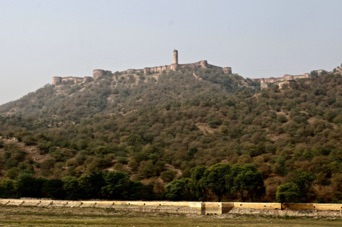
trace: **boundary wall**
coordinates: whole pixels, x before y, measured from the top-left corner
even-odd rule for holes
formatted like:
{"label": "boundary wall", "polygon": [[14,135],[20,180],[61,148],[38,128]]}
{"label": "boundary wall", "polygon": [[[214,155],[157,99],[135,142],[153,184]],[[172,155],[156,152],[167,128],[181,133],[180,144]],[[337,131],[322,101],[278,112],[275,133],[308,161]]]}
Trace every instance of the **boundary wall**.
{"label": "boundary wall", "polygon": [[22,206],[45,207],[67,207],[71,208],[75,207],[82,208],[104,208],[113,209],[119,211],[123,211],[156,213],[185,214],[210,215],[212,214],[219,215],[229,213],[255,213],[255,211],[266,214],[270,211],[310,211],[315,212],[319,211],[326,212],[334,212],[341,215],[342,211],[342,204],[331,204],[309,203],[305,203],[301,204],[297,203],[258,203],[236,202],[182,202],[160,201],[75,201],[61,200],[39,199],[31,199],[0,199],[0,206]]}

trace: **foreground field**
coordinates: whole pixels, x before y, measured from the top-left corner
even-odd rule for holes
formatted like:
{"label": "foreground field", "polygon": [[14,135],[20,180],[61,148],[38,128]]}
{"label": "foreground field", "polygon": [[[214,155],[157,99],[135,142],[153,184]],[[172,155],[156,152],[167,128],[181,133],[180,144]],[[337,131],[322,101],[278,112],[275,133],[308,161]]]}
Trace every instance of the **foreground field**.
{"label": "foreground field", "polygon": [[148,226],[192,226],[207,227],[215,226],[219,227],[228,226],[289,226],[293,227],[306,226],[310,227],[319,226],[342,226],[342,218],[331,219],[323,218],[275,218],[244,215],[201,216],[193,215],[189,216],[181,215],[151,214],[117,212],[110,209],[82,208],[62,208],[22,207],[16,207],[0,206],[0,226],[123,226],[133,226],[137,227]]}

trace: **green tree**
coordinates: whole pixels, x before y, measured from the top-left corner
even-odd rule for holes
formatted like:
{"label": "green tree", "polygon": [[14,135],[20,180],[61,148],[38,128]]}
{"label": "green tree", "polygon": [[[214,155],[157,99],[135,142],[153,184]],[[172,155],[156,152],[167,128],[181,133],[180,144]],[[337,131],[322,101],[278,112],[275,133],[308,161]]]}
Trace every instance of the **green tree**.
{"label": "green tree", "polygon": [[142,161],[140,164],[138,169],[139,175],[142,179],[145,178],[149,178],[155,176],[156,176],[156,169],[157,169],[155,164],[154,164],[152,160],[148,160],[146,161]]}
{"label": "green tree", "polygon": [[156,198],[153,189],[153,185],[145,185],[140,182],[135,182],[131,181],[129,184],[129,195],[127,199],[132,200],[152,200]]}
{"label": "green tree", "polygon": [[42,191],[44,195],[44,197],[55,199],[61,199],[65,198],[65,193],[63,187],[63,181],[59,179],[52,179],[44,181]]}
{"label": "green tree", "polygon": [[189,181],[189,186],[192,192],[197,200],[206,201],[207,199],[207,190],[206,186],[205,177],[206,167],[202,165],[196,167],[191,169],[191,175]]}
{"label": "green tree", "polygon": [[291,203],[300,202],[301,198],[301,193],[299,188],[296,183],[290,182],[288,182],[281,185],[277,188],[276,196],[276,200],[281,203],[286,203],[293,202]]}
{"label": "green tree", "polygon": [[17,196],[17,192],[15,186],[15,181],[10,179],[2,179],[0,182],[0,198],[16,198]]}
{"label": "green tree", "polygon": [[101,192],[102,188],[105,184],[105,181],[102,172],[93,172],[88,175],[83,176],[78,179],[80,188],[82,193],[81,198],[86,199],[97,199],[101,198]]}
{"label": "green tree", "polygon": [[101,193],[103,198],[110,199],[119,199],[123,200],[124,199],[128,199],[130,196],[130,183],[129,177],[127,174],[120,172],[108,172],[104,173],[104,185],[101,189]]}
{"label": "green tree", "polygon": [[169,183],[167,182],[171,182],[176,176],[177,174],[178,173],[172,170],[166,170],[162,172],[161,172],[160,176],[163,181]]}
{"label": "green tree", "polygon": [[21,174],[20,174],[16,180],[16,189],[19,197],[26,197],[39,198],[43,197],[43,193],[42,190],[44,183],[46,180],[42,178],[37,178],[39,179],[34,178],[31,174],[23,173]]}
{"label": "green tree", "polygon": [[63,189],[65,192],[65,199],[74,200],[80,199],[82,196],[82,194],[78,179],[75,177],[71,176],[67,176],[62,179],[63,185]]}
{"label": "green tree", "polygon": [[247,198],[249,198],[253,201],[257,198],[258,198],[262,197],[265,193],[265,188],[261,173],[256,170],[255,166],[254,166],[247,164],[241,167],[236,166],[238,174],[234,177],[234,190],[240,194],[240,198],[243,202],[244,201],[246,200],[245,193],[247,194]]}
{"label": "green tree", "polygon": [[312,183],[315,179],[316,178],[314,174],[306,171],[298,171],[293,173],[289,176],[289,180],[297,185],[300,191],[300,194],[301,202],[308,202],[314,199],[314,193],[312,187]]}
{"label": "green tree", "polygon": [[188,183],[189,179],[188,178],[178,179],[174,180],[168,184],[166,186],[166,190],[165,195],[166,199],[174,201],[184,201],[189,200],[190,194]]}
{"label": "green tree", "polygon": [[217,196],[217,199],[219,203],[222,199],[223,195],[227,194],[229,192],[227,189],[226,185],[227,185],[226,181],[227,177],[230,173],[231,168],[229,164],[221,163],[208,167],[205,173],[205,183],[208,189]]}

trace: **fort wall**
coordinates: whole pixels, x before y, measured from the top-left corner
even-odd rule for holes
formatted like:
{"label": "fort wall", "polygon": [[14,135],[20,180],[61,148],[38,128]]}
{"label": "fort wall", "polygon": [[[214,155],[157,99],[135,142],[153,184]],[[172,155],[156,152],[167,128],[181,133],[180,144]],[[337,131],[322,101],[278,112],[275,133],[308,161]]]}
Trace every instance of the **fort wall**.
{"label": "fort wall", "polygon": [[293,75],[285,74],[284,76],[280,77],[263,78],[253,79],[256,82],[260,83],[261,89],[268,88],[270,84],[278,84],[281,89],[284,85],[297,80],[300,79],[311,78],[311,75],[308,73],[304,73],[306,74],[297,75]]}
{"label": "fort wall", "polygon": [[52,85],[57,85],[65,83],[71,83],[75,84],[80,83],[85,83],[91,81],[92,81],[92,77],[87,76],[83,77],[78,77],[70,76],[62,77],[56,76],[52,78]]}
{"label": "fort wall", "polygon": [[104,76],[108,75],[112,75],[112,72],[108,70],[98,69],[94,69],[93,72],[93,79],[96,80]]}
{"label": "fort wall", "polygon": [[[259,203],[237,202],[182,202],[160,201],[73,201],[61,200],[39,199],[31,199],[0,199],[0,206],[22,206],[45,207],[67,207],[71,208],[75,207],[82,208],[109,208],[120,211],[135,212],[161,213],[180,214],[186,214],[209,215],[213,214],[218,215],[229,213],[267,214],[276,215],[289,215],[288,211],[293,211],[293,216],[296,216],[296,211],[301,211],[300,215],[314,215],[319,211],[321,215],[330,216],[338,216],[342,210],[342,204],[330,204],[308,203],[304,204],[294,203]],[[303,210],[308,212],[303,214]]]}
{"label": "fort wall", "polygon": [[[178,51],[174,49],[173,54],[173,59],[172,64],[168,65],[151,67],[147,67],[143,69],[128,69],[124,71],[118,72],[121,74],[138,74],[140,73],[146,75],[171,71],[182,69],[189,67],[193,69],[204,68],[215,68],[220,70],[227,75],[232,73],[231,67],[221,67],[208,64],[207,60],[202,60],[198,62],[186,64],[178,64]],[[111,76],[114,74],[110,71],[101,69],[93,69],[93,77],[76,77],[72,76],[62,77],[57,76],[52,78],[52,85],[59,85],[67,82],[76,84],[79,83],[84,83],[99,79],[105,76]]]}

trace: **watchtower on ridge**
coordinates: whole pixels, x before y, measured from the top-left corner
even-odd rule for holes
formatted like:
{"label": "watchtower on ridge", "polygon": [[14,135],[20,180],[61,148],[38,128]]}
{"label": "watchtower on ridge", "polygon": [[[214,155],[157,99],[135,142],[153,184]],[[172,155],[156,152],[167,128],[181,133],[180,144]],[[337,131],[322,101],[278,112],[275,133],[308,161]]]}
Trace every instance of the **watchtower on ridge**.
{"label": "watchtower on ridge", "polygon": [[178,52],[179,51],[175,50],[173,52],[173,64],[178,65]]}

